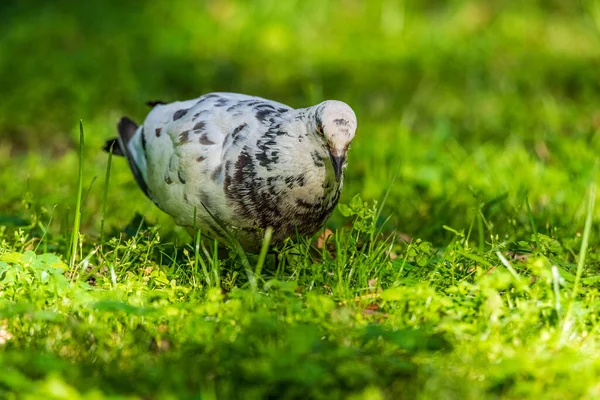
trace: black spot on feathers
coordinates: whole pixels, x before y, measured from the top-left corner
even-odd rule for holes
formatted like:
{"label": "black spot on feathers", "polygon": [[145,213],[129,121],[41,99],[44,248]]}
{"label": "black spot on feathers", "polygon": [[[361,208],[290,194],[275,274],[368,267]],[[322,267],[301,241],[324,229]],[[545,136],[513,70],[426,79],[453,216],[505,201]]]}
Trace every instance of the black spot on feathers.
{"label": "black spot on feathers", "polygon": [[184,130],[186,131],[181,132],[179,136],[179,144],[182,145],[187,143],[190,142],[189,136],[190,132],[189,130]]}
{"label": "black spot on feathers", "polygon": [[206,126],[206,122],[205,121],[201,121],[197,123],[196,123],[193,128],[194,132],[195,133],[199,134],[205,131]]}
{"label": "black spot on feathers", "polygon": [[243,123],[234,129],[231,135],[235,138],[236,135],[241,131],[247,127],[248,125],[247,123]]}
{"label": "black spot on feathers", "polygon": [[206,133],[204,133],[200,138],[199,142],[204,145],[214,145],[215,143],[210,139]]}
{"label": "black spot on feathers", "polygon": [[185,109],[184,109],[176,111],[173,115],[173,121],[175,121],[182,118],[187,112],[189,110]]}

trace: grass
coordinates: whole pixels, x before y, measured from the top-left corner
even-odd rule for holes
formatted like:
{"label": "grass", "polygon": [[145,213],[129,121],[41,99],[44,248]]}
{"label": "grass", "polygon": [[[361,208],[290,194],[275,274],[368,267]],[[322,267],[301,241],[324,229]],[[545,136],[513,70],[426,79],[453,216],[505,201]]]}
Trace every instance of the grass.
{"label": "grass", "polygon": [[[433,1],[239,1],[209,2],[156,0],[134,9],[126,2],[92,0],[83,5],[71,0],[44,2],[30,0],[0,4],[0,88],[0,290],[0,398],[102,399],[107,398],[338,398],[361,399],[598,398],[600,333],[600,241],[595,191],[600,140],[600,6],[597,1],[493,2],[456,0],[443,5]],[[358,114],[359,128],[350,156],[341,203],[326,226],[333,234],[291,241],[269,253],[246,254],[238,248],[227,251],[178,227],[139,192],[125,162],[100,150],[122,114],[140,121],[147,111],[144,101],[185,99],[211,90],[230,90],[266,96],[299,107],[333,97],[350,103]],[[76,122],[83,118],[86,142]]]}
{"label": "grass", "polygon": [[[73,219],[73,225],[71,237],[71,249],[69,256],[70,261],[69,266],[72,272],[75,268],[75,264],[77,257],[77,253],[79,241],[81,214],[81,208],[83,188],[83,173],[84,151],[84,135],[83,122],[80,121],[79,153],[78,184],[75,212]],[[107,176],[109,176],[109,167],[107,167]],[[108,185],[108,178],[106,181],[106,185]],[[101,231],[102,233],[102,226]]]}

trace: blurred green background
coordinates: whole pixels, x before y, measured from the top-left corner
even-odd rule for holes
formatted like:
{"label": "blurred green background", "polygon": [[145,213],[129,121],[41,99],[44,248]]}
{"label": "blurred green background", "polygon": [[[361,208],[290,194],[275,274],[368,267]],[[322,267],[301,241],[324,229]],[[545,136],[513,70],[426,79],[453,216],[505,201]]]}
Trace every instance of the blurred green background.
{"label": "blurred green background", "polygon": [[[143,398],[259,398],[263,397],[376,399],[389,398],[460,399],[599,398],[600,290],[600,206],[595,208],[590,236],[582,235],[587,209],[586,191],[597,178],[600,143],[600,1],[554,0],[475,1],[311,0],[203,1],[183,0],[0,0],[0,397],[100,399],[129,394]],[[350,152],[341,202],[348,203],[356,194],[370,202],[389,193],[378,227],[389,217],[383,235],[363,246],[365,220],[334,213],[328,227],[357,226],[336,233],[330,241],[336,251],[309,252],[303,244],[287,249],[277,266],[267,261],[258,291],[247,289],[246,273],[234,252],[227,260],[205,253],[209,269],[197,267],[206,258],[190,245],[191,238],[137,189],[125,160],[114,158],[106,201],[104,187],[108,156],[100,149],[123,114],[141,122],[148,111],[146,100],[184,100],[212,91],[231,91],[264,96],[299,108],[328,99],[344,100],[356,110],[360,127]],[[79,119],[85,126],[82,238],[76,264],[66,267],[78,184]],[[159,227],[136,236],[137,213]],[[356,214],[374,215],[354,200]],[[104,238],[100,235],[104,205],[107,210]],[[576,271],[582,273],[579,292],[575,293]]]}
{"label": "blurred green background", "polygon": [[[513,233],[518,219],[525,219],[523,200],[528,193],[536,214],[547,227],[569,227],[581,214],[582,197],[600,147],[600,3],[596,1],[434,1],[430,0],[250,1],[232,0],[214,1],[172,0],[140,1],[92,0],[19,1],[5,0],[0,3],[0,191],[0,215],[24,215],[23,198],[25,186],[37,207],[47,209],[72,199],[76,183],[74,162],[79,118],[86,125],[86,186],[95,177],[103,177],[107,157],[98,150],[103,141],[115,134],[114,124],[122,114],[141,122],[148,110],[144,104],[148,100],[172,101],[191,98],[210,91],[231,91],[263,96],[300,108],[327,99],[345,100],[358,112],[359,130],[351,152],[343,202],[359,192],[365,200],[380,198],[397,174],[387,209],[399,231],[432,239],[446,234],[441,225],[467,229],[480,209],[489,221]],[[136,211],[161,219],[160,213],[135,190],[124,163],[115,163],[114,187],[109,197],[131,199],[131,207],[110,209],[116,221],[127,219]],[[97,231],[102,184],[92,186],[84,214],[84,226]]]}

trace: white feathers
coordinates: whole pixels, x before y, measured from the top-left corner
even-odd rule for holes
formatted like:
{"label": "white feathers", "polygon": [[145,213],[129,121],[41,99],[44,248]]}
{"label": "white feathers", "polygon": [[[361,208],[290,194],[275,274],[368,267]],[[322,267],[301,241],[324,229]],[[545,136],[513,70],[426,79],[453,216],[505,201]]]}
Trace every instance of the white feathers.
{"label": "white feathers", "polygon": [[275,227],[274,243],[296,233],[311,234],[320,227],[337,203],[343,180],[342,167],[346,152],[356,130],[356,117],[350,106],[338,101],[327,101],[315,106],[296,110],[280,103],[256,97],[230,93],[211,93],[197,99],[155,106],[127,144],[127,153],[147,185],[149,197],[164,211],[172,216],[179,225],[200,227],[204,232],[222,239],[221,224],[233,230],[247,248],[251,249],[260,244],[261,230],[269,226]]}

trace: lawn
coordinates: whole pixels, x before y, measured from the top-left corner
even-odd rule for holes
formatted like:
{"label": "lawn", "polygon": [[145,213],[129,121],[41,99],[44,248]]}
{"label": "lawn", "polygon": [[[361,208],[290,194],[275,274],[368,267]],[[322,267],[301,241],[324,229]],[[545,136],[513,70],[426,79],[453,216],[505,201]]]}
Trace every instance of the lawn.
{"label": "lawn", "polygon": [[[250,399],[257,398],[366,399],[594,399],[600,397],[600,206],[596,205],[600,144],[600,1],[549,0],[545,1],[242,0],[75,1],[7,0],[0,5],[0,399]],[[296,238],[260,256],[195,239],[152,204],[137,187],[125,161],[101,152],[103,143],[116,134],[116,123],[123,114],[141,122],[148,111],[146,100],[176,101],[212,91],[230,91],[258,95],[301,108],[330,98],[346,101],[357,112],[359,128],[352,146],[340,205],[326,224],[332,235]]]}

